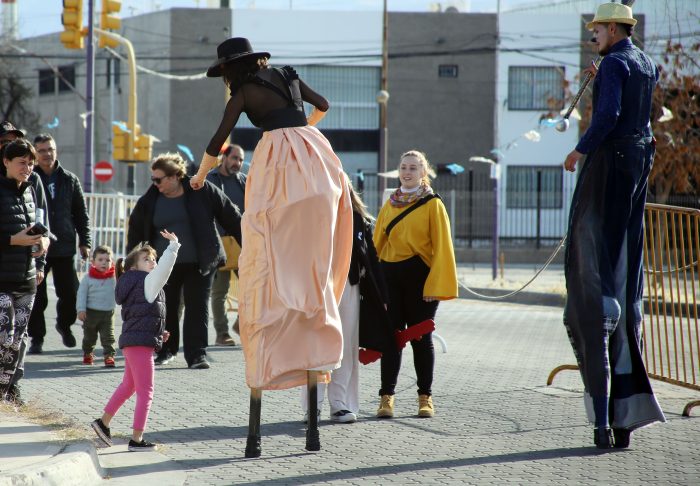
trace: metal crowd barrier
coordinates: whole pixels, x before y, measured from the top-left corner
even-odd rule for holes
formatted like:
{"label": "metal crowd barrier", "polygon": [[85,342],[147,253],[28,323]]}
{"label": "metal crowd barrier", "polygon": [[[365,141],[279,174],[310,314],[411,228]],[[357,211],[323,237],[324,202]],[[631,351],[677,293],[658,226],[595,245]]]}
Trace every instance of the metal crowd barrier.
{"label": "metal crowd barrier", "polygon": [[[700,289],[700,210],[656,204],[647,204],[645,210],[645,229],[644,260],[646,289],[645,296],[645,317],[642,328],[643,356],[648,374],[651,378],[694,390],[700,391],[700,327],[698,321],[698,297]],[[551,385],[556,374],[563,370],[577,370],[578,366],[568,364],[557,367],[550,372],[546,385]],[[700,404],[700,400],[687,402],[683,410],[683,416],[689,416],[692,408]]]}
{"label": "metal crowd barrier", "polygon": [[126,255],[127,231],[128,219],[137,201],[140,196],[136,196],[120,194],[106,194],[86,193],[85,197],[91,224],[93,247],[100,245],[107,245],[111,247],[115,255],[115,259]]}

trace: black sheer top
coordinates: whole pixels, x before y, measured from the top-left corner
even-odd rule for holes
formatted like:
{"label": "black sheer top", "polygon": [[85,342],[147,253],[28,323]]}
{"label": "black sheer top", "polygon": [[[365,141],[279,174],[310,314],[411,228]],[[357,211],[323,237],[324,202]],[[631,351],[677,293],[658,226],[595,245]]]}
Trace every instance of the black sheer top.
{"label": "black sheer top", "polygon": [[232,92],[219,128],[207,147],[206,151],[209,155],[217,156],[223,144],[238,120],[240,113],[245,112],[254,125],[266,131],[282,128],[303,126],[307,125],[306,116],[304,112],[303,101],[310,102],[322,111],[326,111],[329,103],[320,95],[316,93],[303,83],[293,68],[289,66],[281,68],[274,68],[262,69],[236,90]]}

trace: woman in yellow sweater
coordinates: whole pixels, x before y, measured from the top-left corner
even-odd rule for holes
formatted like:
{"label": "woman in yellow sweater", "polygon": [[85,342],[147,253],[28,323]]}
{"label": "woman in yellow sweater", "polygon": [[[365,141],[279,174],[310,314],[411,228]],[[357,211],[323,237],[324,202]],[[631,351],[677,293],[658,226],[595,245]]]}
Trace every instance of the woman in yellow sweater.
{"label": "woman in yellow sweater", "polygon": [[[379,256],[389,293],[389,315],[397,332],[424,321],[434,319],[439,301],[452,299],[458,296],[456,267],[447,212],[440,198],[431,188],[429,175],[435,175],[424,154],[412,149],[401,156],[399,167],[400,188],[395,191],[381,209],[377,218],[373,240]],[[432,333],[429,331],[411,342],[417,379],[419,402],[418,417],[432,417],[434,413],[431,391],[435,358]],[[381,398],[377,418],[393,418],[394,394],[401,363],[401,346],[394,352],[384,352],[381,361]]]}

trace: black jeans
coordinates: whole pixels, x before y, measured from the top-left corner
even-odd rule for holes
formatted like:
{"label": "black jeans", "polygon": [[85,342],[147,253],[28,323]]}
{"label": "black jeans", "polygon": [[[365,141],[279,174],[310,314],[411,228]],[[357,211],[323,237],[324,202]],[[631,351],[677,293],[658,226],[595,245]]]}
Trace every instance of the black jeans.
{"label": "black jeans", "polygon": [[46,324],[44,314],[48,304],[47,286],[48,272],[52,273],[57,300],[56,308],[57,318],[57,327],[64,331],[69,330],[71,325],[75,323],[77,317],[76,300],[79,283],[75,266],[75,255],[66,257],[48,257],[44,268],[45,278],[38,287],[28,326],[28,333],[34,342],[42,343],[46,334]]}
{"label": "black jeans", "polygon": [[199,265],[195,263],[176,263],[164,288],[166,300],[166,330],[170,332],[170,337],[159,354],[161,356],[168,352],[174,355],[178,352],[180,343],[179,312],[181,297],[184,297],[184,316],[182,330],[182,337],[185,359],[188,365],[192,364],[197,359],[206,355],[206,349],[208,342],[209,297],[215,272],[211,272],[205,276],[199,272]]}
{"label": "black jeans", "polygon": [[[400,262],[381,262],[382,270],[387,284],[389,295],[388,309],[391,321],[395,329],[400,330],[428,319],[434,319],[438,306],[438,301],[428,302],[423,301],[423,288],[430,268],[417,256]],[[431,394],[435,356],[431,333],[425,335],[419,340],[410,341],[413,351],[415,372],[417,376],[418,394]],[[381,360],[381,384],[380,395],[394,395],[401,364],[401,349],[383,353]]]}

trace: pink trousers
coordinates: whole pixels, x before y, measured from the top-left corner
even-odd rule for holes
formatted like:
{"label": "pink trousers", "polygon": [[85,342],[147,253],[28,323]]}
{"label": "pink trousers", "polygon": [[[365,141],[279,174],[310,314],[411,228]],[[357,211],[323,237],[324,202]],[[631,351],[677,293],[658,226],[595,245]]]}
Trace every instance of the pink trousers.
{"label": "pink trousers", "polygon": [[136,392],[136,401],[133,424],[133,430],[145,430],[147,419],[152,402],[154,390],[154,371],[153,348],[144,346],[124,347],[122,351],[125,358],[125,368],[122,381],[103,410],[107,413],[114,416],[125,402]]}

